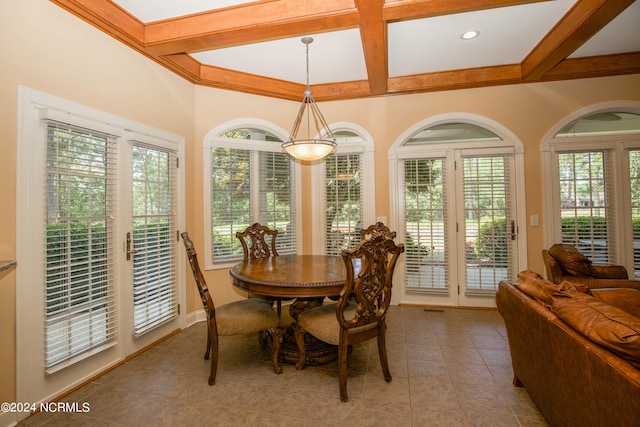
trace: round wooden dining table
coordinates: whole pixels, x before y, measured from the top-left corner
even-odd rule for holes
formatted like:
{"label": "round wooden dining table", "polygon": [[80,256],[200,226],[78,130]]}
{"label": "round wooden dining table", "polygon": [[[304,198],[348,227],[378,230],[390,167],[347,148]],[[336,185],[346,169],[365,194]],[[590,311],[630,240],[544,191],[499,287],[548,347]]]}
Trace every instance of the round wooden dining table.
{"label": "round wooden dining table", "polygon": [[[294,299],[288,310],[294,323],[286,329],[280,352],[282,362],[297,363],[300,356],[293,333],[295,322],[299,313],[308,309],[321,305],[326,297],[337,298],[344,285],[346,278],[346,269],[341,256],[319,255],[282,255],[263,259],[245,261],[233,266],[230,271],[233,286],[251,294],[283,300]],[[307,357],[306,363],[310,365],[327,363],[337,358],[337,347],[322,342],[307,334],[305,338],[305,346]]]}

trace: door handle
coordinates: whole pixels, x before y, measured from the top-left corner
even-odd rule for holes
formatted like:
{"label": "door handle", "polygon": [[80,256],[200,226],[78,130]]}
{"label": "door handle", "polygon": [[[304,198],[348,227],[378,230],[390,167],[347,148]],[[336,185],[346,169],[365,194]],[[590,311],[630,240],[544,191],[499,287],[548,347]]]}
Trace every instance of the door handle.
{"label": "door handle", "polygon": [[515,221],[513,220],[511,220],[511,240],[515,240],[516,238],[516,232]]}
{"label": "door handle", "polygon": [[131,260],[131,256],[135,254],[137,252],[134,250],[132,250],[132,241],[131,232],[127,232],[126,243],[126,258],[127,260]]}

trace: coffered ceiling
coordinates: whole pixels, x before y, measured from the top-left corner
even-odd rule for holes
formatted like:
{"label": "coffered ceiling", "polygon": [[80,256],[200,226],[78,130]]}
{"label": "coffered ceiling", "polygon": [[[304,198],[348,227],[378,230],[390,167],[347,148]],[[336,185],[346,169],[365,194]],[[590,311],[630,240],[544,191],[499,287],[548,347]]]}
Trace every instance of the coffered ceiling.
{"label": "coffered ceiling", "polygon": [[[309,47],[309,78],[315,101],[346,99],[542,81],[561,80],[640,73],[640,3],[631,0],[298,0],[50,0],[194,84],[299,101],[306,82],[305,45],[299,40],[309,35],[315,40]],[[461,35],[470,29],[479,33],[475,39],[464,40]]]}

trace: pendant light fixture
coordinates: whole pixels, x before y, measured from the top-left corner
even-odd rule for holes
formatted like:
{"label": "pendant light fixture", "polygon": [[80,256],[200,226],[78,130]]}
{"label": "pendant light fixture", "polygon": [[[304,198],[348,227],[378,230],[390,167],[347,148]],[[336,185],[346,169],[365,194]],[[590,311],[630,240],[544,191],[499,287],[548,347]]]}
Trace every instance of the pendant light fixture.
{"label": "pendant light fixture", "polygon": [[[305,37],[300,40],[306,45],[306,86],[303,99],[298,114],[296,118],[288,141],[282,144],[283,151],[296,159],[304,161],[316,161],[321,160],[335,151],[337,144],[335,138],[313,98],[309,83],[309,44],[313,42],[313,38],[309,37]],[[306,138],[298,138],[301,123],[306,121],[307,133]],[[312,124],[315,128],[317,137],[313,138],[311,136]]]}

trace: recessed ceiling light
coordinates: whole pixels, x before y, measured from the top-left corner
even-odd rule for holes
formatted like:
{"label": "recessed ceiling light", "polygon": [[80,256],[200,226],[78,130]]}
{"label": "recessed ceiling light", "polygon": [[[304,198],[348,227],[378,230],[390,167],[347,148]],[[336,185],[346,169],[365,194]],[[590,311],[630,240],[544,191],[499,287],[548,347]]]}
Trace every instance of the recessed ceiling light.
{"label": "recessed ceiling light", "polygon": [[475,38],[481,33],[477,30],[469,30],[465,32],[460,36],[463,40],[470,40]]}

